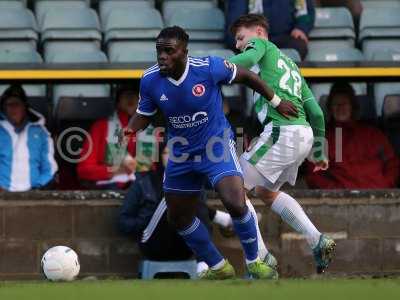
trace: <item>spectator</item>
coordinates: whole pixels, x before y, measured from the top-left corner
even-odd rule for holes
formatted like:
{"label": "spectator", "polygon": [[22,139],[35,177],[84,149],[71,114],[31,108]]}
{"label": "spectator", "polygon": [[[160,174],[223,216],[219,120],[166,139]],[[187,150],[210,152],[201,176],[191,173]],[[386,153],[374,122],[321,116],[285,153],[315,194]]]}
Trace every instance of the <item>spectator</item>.
{"label": "spectator", "polygon": [[262,13],[266,16],[270,23],[269,40],[275,44],[280,48],[292,48],[298,51],[303,60],[308,52],[308,35],[314,25],[315,15],[315,9],[313,0],[249,0],[237,0],[235,1],[227,1],[226,18],[226,42],[230,48],[235,49],[234,39],[229,31],[231,24],[240,16],[247,13]]}
{"label": "spectator", "polygon": [[[162,195],[162,180],[164,171],[164,167],[168,158],[168,149],[165,147],[161,157],[162,165],[161,162],[156,170],[136,173],[136,180],[130,187],[127,193],[119,215],[118,224],[121,231],[136,238],[143,256],[149,259],[162,261],[165,260],[184,260],[189,259],[194,255],[181,237],[168,221],[167,210],[165,200]],[[206,207],[205,203],[206,199],[206,194],[202,192],[202,198],[199,203],[198,212],[199,217],[208,227],[211,232],[210,220],[226,229],[232,226],[232,221],[229,214]]]}
{"label": "spectator", "polygon": [[1,95],[0,132],[0,190],[15,191],[27,191],[33,189],[43,188],[47,186],[51,183],[58,168],[54,156],[54,146],[53,141],[49,133],[44,126],[45,122],[44,117],[37,112],[29,108],[27,101],[27,97],[23,88],[19,85],[12,85]]}
{"label": "spectator", "polygon": [[[392,188],[396,187],[399,174],[399,161],[395,154],[393,149],[385,135],[378,129],[356,120],[357,110],[357,101],[353,88],[347,83],[336,83],[333,86],[328,97],[327,104],[329,119],[327,134],[329,159],[330,165],[329,170],[313,173],[313,164],[308,164],[306,173],[306,181],[310,188],[329,189],[362,189],[385,188]],[[341,141],[339,136],[338,131],[341,132]]]}
{"label": "spectator", "polygon": [[130,116],[132,116],[136,110],[138,101],[138,83],[136,82],[129,85],[123,85],[118,88],[116,98],[116,110],[109,118],[105,118],[97,121],[92,125],[90,132],[90,137],[91,141],[85,140],[81,156],[86,158],[79,163],[77,168],[78,176],[80,179],[85,181],[85,185],[91,188],[106,189],[126,189],[135,178],[136,162],[135,157],[136,147],[134,139],[130,139],[128,145],[121,145],[118,140],[118,134],[121,129],[127,126]]}

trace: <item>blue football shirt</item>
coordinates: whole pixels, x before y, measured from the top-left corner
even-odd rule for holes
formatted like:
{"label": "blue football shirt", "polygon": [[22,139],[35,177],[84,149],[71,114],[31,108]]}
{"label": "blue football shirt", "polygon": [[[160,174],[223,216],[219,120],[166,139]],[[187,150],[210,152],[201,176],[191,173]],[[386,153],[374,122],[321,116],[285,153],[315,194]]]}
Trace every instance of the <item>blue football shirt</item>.
{"label": "blue football shirt", "polygon": [[223,137],[227,129],[231,138],[232,134],[231,128],[223,113],[222,102],[221,85],[231,83],[236,75],[236,65],[218,57],[193,58],[189,56],[184,73],[179,80],[160,76],[158,65],[153,66],[144,72],[140,85],[140,95],[137,113],[147,116],[153,116],[158,110],[162,112],[167,122],[168,139],[174,138],[173,153],[177,156],[183,153],[191,154],[204,149],[212,136]]}

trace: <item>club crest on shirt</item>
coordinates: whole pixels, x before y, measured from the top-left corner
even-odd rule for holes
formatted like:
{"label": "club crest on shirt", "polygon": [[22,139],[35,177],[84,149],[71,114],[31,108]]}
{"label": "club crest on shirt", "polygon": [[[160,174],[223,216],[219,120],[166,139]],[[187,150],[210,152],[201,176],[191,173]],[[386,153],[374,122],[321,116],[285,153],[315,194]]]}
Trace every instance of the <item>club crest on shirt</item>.
{"label": "club crest on shirt", "polygon": [[226,60],[224,60],[224,63],[226,67],[232,71],[234,70],[234,65],[230,62]]}
{"label": "club crest on shirt", "polygon": [[205,88],[203,84],[197,84],[193,86],[192,91],[193,95],[197,97],[201,97],[205,92]]}

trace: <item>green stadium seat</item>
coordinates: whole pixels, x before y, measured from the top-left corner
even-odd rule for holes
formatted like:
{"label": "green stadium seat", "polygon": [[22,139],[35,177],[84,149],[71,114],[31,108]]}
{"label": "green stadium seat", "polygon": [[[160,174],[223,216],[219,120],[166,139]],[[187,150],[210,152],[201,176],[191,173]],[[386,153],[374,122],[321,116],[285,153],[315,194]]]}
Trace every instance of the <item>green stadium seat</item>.
{"label": "green stadium seat", "polygon": [[4,51],[21,52],[25,52],[36,51],[36,42],[32,41],[0,41],[0,51]]}
{"label": "green stadium seat", "polygon": [[95,43],[99,49],[100,47],[102,38],[99,20],[95,11],[91,9],[85,8],[81,9],[77,9],[51,10],[47,11],[43,19],[41,41],[44,47],[46,53],[50,44],[55,43],[69,41],[83,41]]}
{"label": "green stadium seat", "polygon": [[108,16],[110,12],[116,9],[120,9],[125,10],[131,12],[137,11],[139,9],[150,8],[154,8],[154,1],[148,0],[100,0],[99,3],[99,12],[100,18],[102,23],[104,23]]}
{"label": "green stadium seat", "polygon": [[400,52],[400,38],[396,39],[368,39],[363,41],[362,47],[364,55],[365,56],[367,60],[372,60],[375,55],[384,51],[385,52],[389,51],[392,52]]}
{"label": "green stadium seat", "polygon": [[30,41],[35,44],[38,39],[38,28],[33,13],[29,10],[24,8],[14,9],[0,8],[0,40],[9,41]]}
{"label": "green stadium seat", "polygon": [[174,13],[176,10],[185,9],[203,9],[216,8],[216,4],[214,1],[206,0],[194,0],[184,1],[174,0],[171,0],[167,1],[163,1],[162,4],[162,10],[163,16],[165,19],[169,19]]}
{"label": "green stadium seat", "polygon": [[382,8],[376,9],[372,8],[363,10],[360,21],[360,28],[359,41],[363,42],[368,39],[381,38],[400,38],[400,7],[398,8]]}
{"label": "green stadium seat", "polygon": [[308,44],[308,47],[309,51],[317,50],[327,48],[335,49],[350,48],[354,48],[354,41],[350,39],[340,39],[334,40],[336,39],[332,39],[330,40],[310,40]]}
{"label": "green stadium seat", "polygon": [[225,18],[223,12],[217,8],[200,9],[182,8],[180,9],[176,9],[175,13],[165,20],[167,26],[177,25],[183,27],[188,33],[192,42],[195,41],[222,42],[224,38],[224,34]]}
{"label": "green stadium seat", "polygon": [[357,49],[353,48],[344,48],[340,49],[328,48],[314,49],[314,48],[309,51],[305,61],[314,61],[329,62],[352,61],[363,61],[364,57],[361,51]]}
{"label": "green stadium seat", "polygon": [[[103,115],[113,111],[113,102],[110,98],[110,86],[103,84],[63,84],[59,85],[55,85],[53,92],[54,113],[56,121],[60,122],[64,120],[91,120],[96,119],[99,115]],[[107,58],[105,54],[99,50],[95,52],[63,52],[55,53],[50,62],[55,63],[103,63],[107,62]]]}
{"label": "green stadium seat", "polygon": [[127,50],[124,48],[120,48],[121,52],[114,52],[114,56],[109,56],[110,62],[132,63],[150,63],[155,64],[157,59],[156,56],[156,52],[152,49],[147,50],[143,49]]}
{"label": "green stadium seat", "polygon": [[[138,53],[138,57],[141,61],[141,59],[145,59],[153,57],[156,58],[156,50],[154,41],[116,41],[108,44],[108,56],[111,62],[115,62],[120,60],[120,59],[124,60],[129,59],[135,59],[134,56]],[[139,60],[134,60],[131,62],[139,62]]]}
{"label": "green stadium seat", "polygon": [[316,8],[316,18],[314,28],[309,34],[310,39],[348,39],[355,40],[354,23],[350,12],[347,8],[343,7],[328,7],[324,8]]}
{"label": "green stadium seat", "polygon": [[44,45],[44,58],[46,62],[52,61],[55,54],[59,52],[94,52],[99,51],[99,43],[91,41],[54,41],[48,42]]}
{"label": "green stadium seat", "polygon": [[372,59],[374,61],[387,61],[400,62],[400,46],[398,50],[384,50],[377,52],[373,54]]}
{"label": "green stadium seat", "polygon": [[90,1],[82,0],[64,0],[66,1],[60,0],[36,0],[34,4],[34,8],[35,12],[38,22],[39,26],[41,26],[45,14],[50,10],[56,10],[60,12],[61,11],[65,9],[70,9],[89,8],[89,5]]}
{"label": "green stadium seat", "polygon": [[300,55],[296,49],[286,48],[282,48],[284,49],[280,49],[283,53],[295,62],[297,63],[301,62],[301,59]]}
{"label": "green stadium seat", "polygon": [[136,11],[131,11],[119,9],[112,10],[103,24],[105,35],[104,41],[107,44],[112,41],[121,40],[155,40],[160,31],[164,26],[161,15],[155,8],[143,8]]}
{"label": "green stadium seat", "polygon": [[41,58],[40,54],[35,51],[28,51],[24,52],[20,51],[19,52],[9,51],[0,51],[0,63],[39,63],[43,62],[42,58]]}
{"label": "green stadium seat", "polygon": [[21,9],[26,8],[26,3],[23,1],[13,0],[15,1],[9,0],[0,0],[0,9],[6,8],[7,9]]}
{"label": "green stadium seat", "polygon": [[390,8],[399,8],[400,6],[400,1],[398,0],[375,0],[369,1],[363,0],[362,3],[364,9],[371,9]]}

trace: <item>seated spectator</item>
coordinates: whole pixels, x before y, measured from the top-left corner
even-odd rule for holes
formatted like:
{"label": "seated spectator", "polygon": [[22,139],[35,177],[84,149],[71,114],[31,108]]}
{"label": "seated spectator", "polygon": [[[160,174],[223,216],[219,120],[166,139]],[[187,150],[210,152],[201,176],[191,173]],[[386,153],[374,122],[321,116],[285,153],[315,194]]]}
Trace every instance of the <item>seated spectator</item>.
{"label": "seated spectator", "polygon": [[314,167],[310,162],[307,167],[306,178],[307,183],[310,188],[325,189],[362,189],[395,188],[399,177],[399,161],[395,154],[393,149],[386,136],[378,129],[356,120],[357,110],[357,102],[353,88],[347,83],[336,83],[333,86],[328,97],[327,106],[329,118],[327,133],[329,160],[329,169],[325,171],[313,172]]}
{"label": "seated spectator", "polygon": [[[164,167],[168,158],[168,151],[165,146],[158,169],[145,172],[137,172],[135,181],[130,187],[126,195],[119,215],[118,224],[121,231],[137,239],[140,250],[144,257],[153,260],[163,261],[168,260],[186,260],[192,257],[193,253],[172,225],[168,222],[166,202],[162,194],[162,180],[164,171]],[[231,216],[227,213],[210,208],[205,205],[206,197],[206,193],[202,194],[197,213],[199,218],[208,226],[209,231],[211,231],[210,220],[226,229],[232,226]]]}
{"label": "seated spectator", "polygon": [[44,125],[45,121],[43,116],[29,107],[24,89],[19,85],[13,85],[6,89],[1,97],[0,130],[0,190],[13,191],[27,191],[33,189],[43,188],[49,185],[53,180],[58,167],[54,158],[54,146],[52,138]]}
{"label": "seated spectator", "polygon": [[229,29],[233,22],[239,17],[244,14],[251,13],[255,13],[264,14],[267,18],[269,22],[269,40],[280,48],[292,48],[298,51],[303,60],[308,53],[308,35],[314,25],[315,15],[315,9],[313,0],[300,0],[296,1],[290,0],[237,0],[235,1],[226,1],[226,41],[229,48],[235,49],[234,37],[230,33]]}
{"label": "seated spectator", "polygon": [[85,140],[81,155],[86,158],[78,163],[77,170],[78,176],[88,188],[103,189],[113,189],[117,190],[127,188],[131,182],[135,179],[136,162],[135,157],[136,147],[134,139],[130,139],[128,145],[120,144],[118,140],[119,133],[123,128],[127,126],[129,119],[136,111],[138,100],[138,91],[139,87],[137,82],[130,85],[120,86],[117,91],[116,100],[116,110],[109,118],[105,118],[97,121],[92,125],[90,132],[90,140]]}

